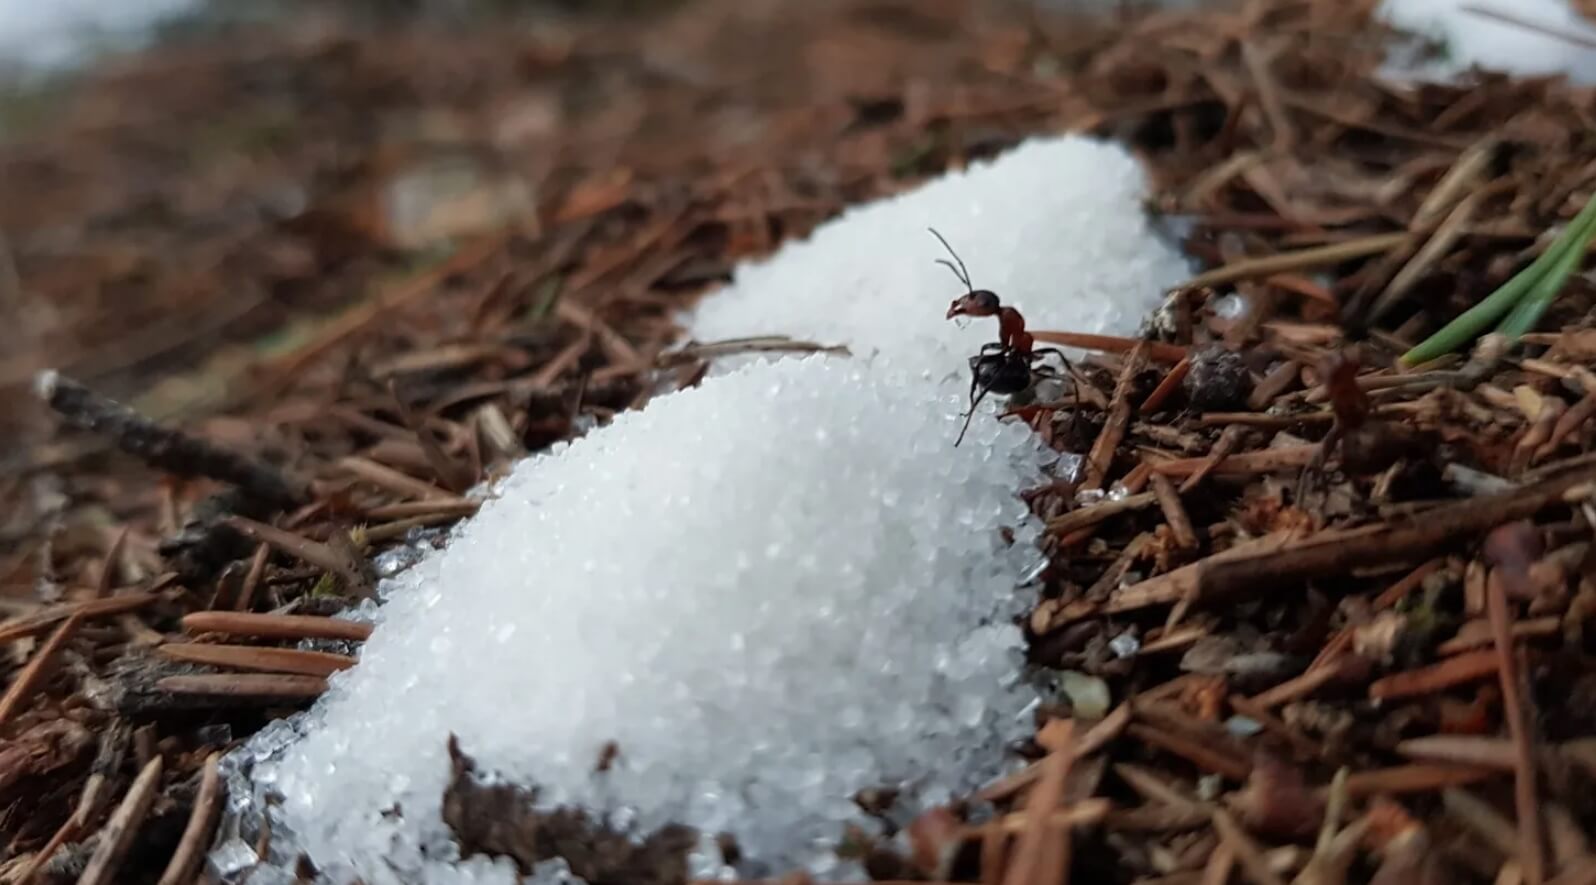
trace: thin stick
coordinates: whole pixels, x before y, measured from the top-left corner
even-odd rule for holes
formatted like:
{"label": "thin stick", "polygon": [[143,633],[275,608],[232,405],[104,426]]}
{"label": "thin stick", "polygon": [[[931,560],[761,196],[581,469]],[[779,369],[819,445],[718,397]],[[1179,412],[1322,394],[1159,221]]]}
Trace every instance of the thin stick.
{"label": "thin stick", "polygon": [[41,374],[37,382],[38,396],[69,423],[107,438],[121,450],[142,460],[153,467],[180,476],[203,476],[233,485],[246,495],[275,506],[290,506],[304,499],[306,490],[270,464],[186,433],[157,424],[128,407],[96,393],[74,381],[52,371]]}
{"label": "thin stick", "polygon": [[157,796],[163,764],[161,755],[156,755],[140,772],[123,800],[100,833],[100,841],[78,881],[78,885],[107,885],[114,881],[121,862]]}
{"label": "thin stick", "polygon": [[62,604],[15,619],[0,625],[0,644],[34,636],[47,630],[50,626],[74,616],[79,616],[85,620],[133,611],[155,601],[158,597],[152,593],[133,593],[102,599],[89,600],[83,602]]}
{"label": "thin stick", "polygon": [[[1067,751],[1054,751],[1043,761],[1041,780],[1029,797],[1025,810],[1029,827],[1018,837],[1014,853],[1013,863],[1009,866],[1004,881],[1005,885],[1030,885],[1035,882],[1058,881],[1056,873],[1052,878],[1042,878],[1047,872],[1049,832],[1048,819],[1061,802],[1073,754]],[[1066,720],[1066,730],[1073,724]]]}
{"label": "thin stick", "polygon": [[42,680],[53,657],[83,621],[82,615],[75,615],[62,624],[42,646],[36,650],[32,658],[17,675],[0,701],[0,726],[4,726],[29,700],[38,684]]}
{"label": "thin stick", "polygon": [[1365,771],[1349,775],[1346,784],[1347,797],[1354,799],[1377,795],[1393,795],[1409,793],[1431,793],[1444,787],[1470,784],[1498,776],[1493,770],[1469,766],[1429,763],[1420,763]]}
{"label": "thin stick", "polygon": [[1443,806],[1453,818],[1509,859],[1518,859],[1522,865],[1521,851],[1516,842],[1516,827],[1488,803],[1460,788],[1453,787],[1442,791]]}
{"label": "thin stick", "polygon": [[1202,742],[1174,732],[1141,724],[1133,724],[1127,727],[1127,733],[1144,743],[1185,759],[1204,770],[1220,774],[1234,781],[1245,781],[1252,770],[1250,762],[1233,757]]}
{"label": "thin stick", "polygon": [[1031,333],[1035,341],[1047,343],[1084,350],[1091,350],[1115,353],[1128,353],[1138,346],[1144,346],[1148,358],[1156,362],[1174,364],[1186,358],[1189,352],[1186,347],[1159,342],[1145,341],[1141,339],[1061,331],[1036,331]]}
{"label": "thin stick", "polygon": [[1517,759],[1512,742],[1506,739],[1479,736],[1442,734],[1405,740],[1398,743],[1395,748],[1397,753],[1419,761],[1429,761],[1468,765],[1508,772],[1516,771]]}
{"label": "thin stick", "polygon": [[334,573],[344,582],[344,586],[358,595],[367,596],[372,594],[376,582],[369,563],[354,550],[352,544],[338,546],[316,542],[268,524],[233,515],[224,520],[227,525],[250,538],[268,545],[306,563]]}
{"label": "thin stick", "polygon": [[1210,855],[1208,863],[1205,865],[1200,885],[1226,885],[1230,882],[1235,863],[1235,854],[1229,843],[1221,842]]}
{"label": "thin stick", "polygon": [[[1487,584],[1487,611],[1493,630],[1496,655],[1499,659],[1498,675],[1502,693],[1503,715],[1516,751],[1515,800],[1519,831],[1519,857],[1526,885],[1540,885],[1545,881],[1546,867],[1542,844],[1537,778],[1533,742],[1525,699],[1521,692],[1512,634],[1512,617],[1508,609],[1503,582],[1497,574]],[[1500,566],[1498,572],[1511,566]]]}
{"label": "thin stick", "polygon": [[1402,520],[1350,529],[1319,532],[1287,547],[1247,557],[1236,557],[1214,562],[1200,575],[1204,590],[1238,591],[1266,584],[1278,587],[1304,578],[1327,579],[1359,567],[1432,557],[1460,538],[1482,534],[1504,523],[1532,516],[1544,508],[1558,503],[1567,491],[1596,477],[1596,470],[1588,469],[1498,495],[1477,497],[1463,502],[1433,507]]}
{"label": "thin stick", "polygon": [[1216,808],[1213,813],[1214,828],[1223,844],[1228,845],[1247,877],[1257,885],[1285,885],[1284,881],[1272,870],[1260,849],[1227,811]]}
{"label": "thin stick", "polygon": [[1127,429],[1132,409],[1129,397],[1132,384],[1136,374],[1145,362],[1146,346],[1144,341],[1133,348],[1121,369],[1104,426],[1088,453],[1085,476],[1081,488],[1086,490],[1102,488],[1107,480],[1109,469]]}
{"label": "thin stick", "polygon": [[182,627],[188,634],[217,633],[275,639],[293,639],[314,638],[364,641],[372,632],[371,625],[352,621],[317,616],[222,612],[193,612],[182,619]]}
{"label": "thin stick", "polygon": [[1259,709],[1267,710],[1279,705],[1302,699],[1343,676],[1345,672],[1345,662],[1339,661],[1316,669],[1312,669],[1261,692],[1250,699],[1250,704]]}
{"label": "thin stick", "polygon": [[1178,492],[1173,483],[1166,475],[1154,473],[1149,477],[1153,492],[1163,512],[1165,520],[1178,546],[1184,550],[1194,550],[1198,545],[1198,539],[1189,517],[1182,503]]}
{"label": "thin stick", "polygon": [[451,493],[431,483],[418,479],[366,458],[355,456],[347,456],[337,461],[337,466],[349,474],[400,496],[411,499],[457,501],[461,500]]}
{"label": "thin stick", "polygon": [[235,611],[246,612],[252,609],[255,594],[261,582],[270,552],[270,545],[263,541],[258,544],[234,605]]}
{"label": "thin stick", "polygon": [[157,649],[158,654],[172,660],[238,669],[311,676],[326,677],[355,665],[357,659],[344,655],[324,652],[240,645],[216,645],[196,643],[167,643]]}
{"label": "thin stick", "polygon": [[[1072,741],[1071,751],[1078,759],[1098,751],[1117,738],[1129,723],[1131,718],[1131,709],[1129,703],[1122,703],[1106,716],[1091,727],[1077,740]],[[1008,799],[1036,781],[1041,775],[1045,759],[1032,763],[1027,767],[981,789],[977,795],[985,801],[998,802]]]}
{"label": "thin stick", "polygon": [[95,598],[108,598],[115,586],[116,577],[119,570],[119,562],[125,543],[130,531],[130,527],[124,527],[118,533],[107,551],[103,567],[100,573],[96,589]]}
{"label": "thin stick", "polygon": [[[1224,476],[1246,476],[1300,469],[1308,464],[1318,449],[1318,445],[1282,446],[1232,455],[1223,454],[1217,442],[1214,453],[1207,456],[1160,462],[1152,465],[1153,472],[1172,477],[1191,477],[1199,480],[1207,475]],[[1181,486],[1181,492],[1187,492],[1194,483],[1189,481]],[[1222,432],[1221,439],[1236,426],[1232,425]]]}
{"label": "thin stick", "polygon": [[1493,648],[1481,651],[1469,652],[1448,658],[1429,666],[1390,675],[1370,684],[1369,696],[1377,701],[1429,695],[1447,688],[1493,676],[1501,670],[1500,656]]}
{"label": "thin stick", "polygon": [[1202,288],[1240,280],[1269,276],[1284,272],[1320,267],[1385,252],[1406,242],[1411,234],[1401,232],[1368,236],[1343,242],[1274,255],[1245,259],[1202,273],[1188,281],[1182,288]]}
{"label": "thin stick", "polygon": [[191,695],[221,697],[303,699],[317,697],[327,690],[326,680],[318,677],[270,674],[220,674],[216,675],[190,675],[170,676],[158,680],[157,689],[176,695]]}
{"label": "thin stick", "polygon": [[1158,385],[1141,404],[1139,411],[1142,415],[1155,413],[1180,385],[1189,372],[1191,365],[1191,359],[1188,355],[1170,369]]}
{"label": "thin stick", "polygon": [[157,885],[187,885],[192,879],[194,869],[207,847],[218,816],[220,795],[219,753],[211,753],[204,764],[200,787],[182,837]]}
{"label": "thin stick", "polygon": [[1152,491],[1116,499],[1104,500],[1069,512],[1048,521],[1046,530],[1051,534],[1065,534],[1095,524],[1122,514],[1142,509],[1157,503],[1157,497]]}

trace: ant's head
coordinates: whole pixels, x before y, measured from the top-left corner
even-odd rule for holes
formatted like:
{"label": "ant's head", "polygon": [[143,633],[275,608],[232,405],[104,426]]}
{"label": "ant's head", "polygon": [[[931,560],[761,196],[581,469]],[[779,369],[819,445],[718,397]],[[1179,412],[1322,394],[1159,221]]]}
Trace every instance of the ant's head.
{"label": "ant's head", "polygon": [[999,297],[991,290],[975,290],[952,301],[947,313],[947,319],[962,316],[982,317],[996,315],[1001,307]]}

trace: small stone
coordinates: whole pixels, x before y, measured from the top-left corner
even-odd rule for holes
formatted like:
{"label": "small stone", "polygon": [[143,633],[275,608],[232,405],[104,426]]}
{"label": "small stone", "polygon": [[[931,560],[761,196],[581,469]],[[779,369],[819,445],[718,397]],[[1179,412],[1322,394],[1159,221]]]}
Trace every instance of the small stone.
{"label": "small stone", "polygon": [[1183,389],[1191,406],[1199,411],[1228,411],[1244,406],[1253,389],[1253,380],[1242,356],[1217,344],[1211,344],[1198,349],[1192,356],[1190,369],[1182,384]]}

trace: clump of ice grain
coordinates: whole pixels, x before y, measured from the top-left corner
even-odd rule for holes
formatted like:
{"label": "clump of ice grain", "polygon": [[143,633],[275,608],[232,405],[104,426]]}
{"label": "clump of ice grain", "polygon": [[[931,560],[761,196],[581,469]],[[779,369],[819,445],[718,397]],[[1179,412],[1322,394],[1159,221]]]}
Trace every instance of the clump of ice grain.
{"label": "clump of ice grain", "polygon": [[[1407,59],[1392,59],[1387,68],[1392,75],[1428,80],[1449,80],[1474,67],[1522,76],[1567,75],[1573,83],[1596,84],[1596,50],[1587,44],[1596,39],[1596,26],[1577,12],[1568,0],[1385,0],[1378,15],[1390,25],[1438,40],[1445,50],[1442,57],[1417,63]],[[1499,14],[1564,35],[1569,39],[1538,32],[1535,28],[1472,12],[1470,8]]]}
{"label": "clump of ice grain", "polygon": [[1023,312],[1030,328],[1129,335],[1160,302],[1164,291],[1188,277],[1191,269],[1172,245],[1157,235],[1145,211],[1146,178],[1138,159],[1111,142],[1072,135],[1032,139],[996,158],[945,175],[904,194],[852,208],[766,260],[738,266],[730,286],[705,298],[685,322],[689,335],[702,342],[761,335],[785,335],[829,345],[845,344],[857,355],[890,354],[896,363],[945,377],[968,377],[967,357],[996,336],[995,320],[946,321],[947,303],[965,291],[954,275],[934,261],[950,257],[926,228],[941,232],[968,266],[974,287],[989,289]]}
{"label": "clump of ice grain", "polygon": [[[640,833],[672,821],[735,834],[745,855],[777,871],[803,865],[823,874],[844,821],[860,818],[850,796],[867,787],[900,782],[931,802],[972,788],[1002,769],[1005,744],[1027,733],[1020,714],[1034,695],[1021,686],[1020,586],[1039,560],[1038,532],[1014,492],[1037,479],[1048,455],[1024,426],[980,422],[958,449],[959,392],[887,366],[816,355],[751,366],[660,399],[567,446],[521,463],[448,546],[389,583],[385,611],[356,668],[338,676],[309,716],[309,734],[255,774],[284,796],[274,832],[286,832],[334,882],[512,882],[508,864],[462,863],[439,815],[451,731],[482,768],[516,782],[541,785],[546,805],[572,803],[634,821]],[[620,755],[607,775],[593,773],[602,748],[614,740]]]}

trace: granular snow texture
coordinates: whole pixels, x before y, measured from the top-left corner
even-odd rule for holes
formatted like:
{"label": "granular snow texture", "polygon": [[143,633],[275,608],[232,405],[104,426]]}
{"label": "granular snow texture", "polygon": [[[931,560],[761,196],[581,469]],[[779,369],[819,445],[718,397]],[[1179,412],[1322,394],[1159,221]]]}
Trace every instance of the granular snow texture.
{"label": "granular snow texture", "polygon": [[941,378],[968,378],[967,356],[997,337],[995,319],[948,322],[944,317],[949,302],[966,291],[954,274],[934,261],[950,257],[927,229],[934,228],[946,238],[968,267],[974,287],[991,290],[1024,313],[1030,328],[1130,335],[1169,289],[1189,277],[1190,267],[1168,242],[1157,236],[1144,209],[1146,182],[1140,161],[1112,142],[1071,135],[1031,139],[997,158],[945,175],[910,192],[852,208],[817,229],[805,240],[788,244],[767,260],[739,265],[729,286],[707,297],[686,321],[688,333],[700,342],[765,335],[784,335],[848,347],[861,358],[877,352]]}
{"label": "granular snow texture", "polygon": [[[645,831],[671,821],[735,834],[745,855],[782,870],[801,865],[824,872],[844,822],[861,817],[849,798],[862,788],[900,782],[932,801],[975,786],[1000,770],[1006,743],[1025,735],[1021,633],[1011,619],[1025,607],[1017,592],[1039,563],[1038,532],[1015,491],[1039,479],[1048,457],[1024,426],[979,422],[958,449],[960,393],[880,363],[810,356],[751,366],[657,400],[578,441],[522,463],[448,545],[390,583],[380,622],[360,657],[307,716],[308,735],[255,772],[257,787],[283,793],[276,826],[337,882],[512,882],[509,863],[461,862],[440,817],[451,731],[484,771],[543,788],[542,802],[600,809]],[[620,754],[607,774],[594,773],[602,748],[614,740]]]}
{"label": "granular snow texture", "polygon": [[[1596,48],[1575,41],[1596,41],[1596,26],[1577,13],[1567,0],[1385,0],[1378,15],[1390,25],[1442,41],[1445,56],[1421,64],[1393,63],[1393,73],[1425,79],[1452,79],[1474,67],[1521,76],[1567,75],[1575,84],[1596,84]],[[1517,24],[1468,11],[1470,7],[1506,15],[1575,38],[1561,39]]]}

